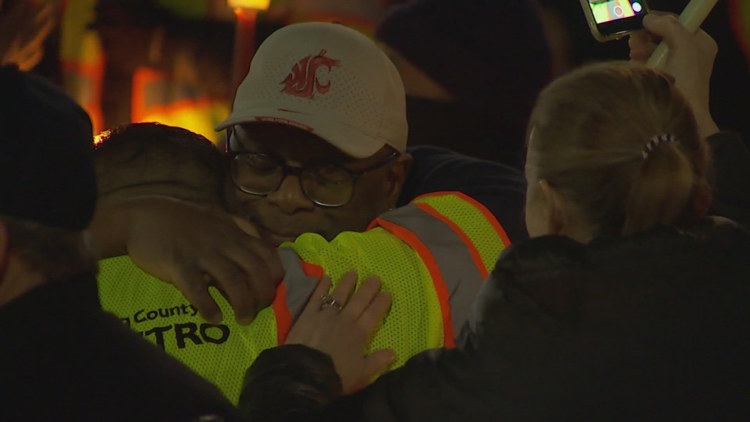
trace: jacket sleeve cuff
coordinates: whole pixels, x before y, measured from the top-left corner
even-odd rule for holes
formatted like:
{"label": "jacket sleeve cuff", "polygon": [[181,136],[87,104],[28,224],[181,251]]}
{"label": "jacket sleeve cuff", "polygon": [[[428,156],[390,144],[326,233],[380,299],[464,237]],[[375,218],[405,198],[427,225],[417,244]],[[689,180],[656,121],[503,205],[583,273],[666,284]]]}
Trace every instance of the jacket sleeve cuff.
{"label": "jacket sleeve cuff", "polygon": [[274,421],[291,420],[313,412],[342,394],[342,385],[331,359],[328,355],[314,349],[301,345],[282,345],[262,352],[247,371],[239,403],[241,414],[248,420]]}

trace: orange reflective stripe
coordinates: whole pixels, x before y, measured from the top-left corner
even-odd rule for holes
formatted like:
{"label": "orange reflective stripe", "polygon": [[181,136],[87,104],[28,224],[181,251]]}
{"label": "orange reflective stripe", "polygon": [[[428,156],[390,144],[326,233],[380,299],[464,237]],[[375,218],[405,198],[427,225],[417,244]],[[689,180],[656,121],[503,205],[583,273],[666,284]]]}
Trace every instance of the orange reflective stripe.
{"label": "orange reflective stripe", "polygon": [[[292,324],[293,314],[298,315],[307,303],[308,295],[315,287],[312,283],[313,279],[308,282],[300,279],[295,279],[296,283],[310,284],[306,287],[292,286],[294,295],[287,295],[286,277],[278,286],[276,290],[276,296],[272,305],[276,319],[278,344],[283,344],[288,336]],[[294,278],[294,271],[291,262],[298,266],[306,276],[313,277],[315,281],[320,279],[324,273],[324,269],[318,265],[303,261],[297,257],[293,250],[283,248],[279,250],[287,271],[287,275]]]}
{"label": "orange reflective stripe", "polygon": [[482,278],[486,278],[489,273],[488,269],[485,266],[478,250],[466,233],[453,221],[440,213],[427,203],[417,203],[416,205],[421,209],[449,226],[462,241],[465,245],[471,256],[474,263]]}
{"label": "orange reflective stripe", "polygon": [[325,274],[324,270],[322,266],[304,261],[301,262],[304,273],[309,276],[313,276],[319,279]]}
{"label": "orange reflective stripe", "polygon": [[443,324],[444,346],[449,348],[455,347],[454,334],[449,301],[449,296],[444,279],[437,263],[429,248],[413,233],[409,230],[382,218],[378,218],[374,221],[379,225],[395,235],[405,242],[418,253],[424,264],[431,276],[443,318]]}
{"label": "orange reflective stripe", "polygon": [[275,297],[272,306],[276,320],[277,342],[279,344],[284,344],[291,327],[291,314],[286,303],[286,289],[283,283],[280,283],[277,287]]}
{"label": "orange reflective stripe", "polygon": [[483,204],[471,197],[459,191],[445,191],[441,192],[434,192],[420,195],[414,199],[414,201],[425,198],[440,196],[444,196],[448,194],[456,196],[469,203],[479,211],[486,219],[503,242],[505,247],[509,246],[511,242],[509,237],[501,224],[490,210],[486,208]]}
{"label": "orange reflective stripe", "polygon": [[466,195],[454,192],[436,192],[417,197],[411,204],[391,211],[379,217],[371,226],[379,225],[401,239],[415,251],[430,275],[441,313],[446,347],[454,342],[449,333],[458,333],[469,314],[477,292],[488,275],[498,256],[508,242],[508,236],[492,213],[479,203]]}

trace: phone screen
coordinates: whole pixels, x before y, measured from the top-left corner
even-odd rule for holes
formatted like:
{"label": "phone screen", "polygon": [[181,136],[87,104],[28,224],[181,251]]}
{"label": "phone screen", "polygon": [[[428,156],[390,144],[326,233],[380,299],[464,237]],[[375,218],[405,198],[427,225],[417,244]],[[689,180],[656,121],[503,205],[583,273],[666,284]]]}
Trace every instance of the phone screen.
{"label": "phone screen", "polygon": [[646,0],[579,0],[582,6],[593,35],[601,42],[615,39],[629,32],[642,28],[642,19],[649,11],[649,7]]}
{"label": "phone screen", "polygon": [[638,0],[588,0],[592,13],[597,24],[601,24],[642,15],[646,13],[646,9],[642,1]]}

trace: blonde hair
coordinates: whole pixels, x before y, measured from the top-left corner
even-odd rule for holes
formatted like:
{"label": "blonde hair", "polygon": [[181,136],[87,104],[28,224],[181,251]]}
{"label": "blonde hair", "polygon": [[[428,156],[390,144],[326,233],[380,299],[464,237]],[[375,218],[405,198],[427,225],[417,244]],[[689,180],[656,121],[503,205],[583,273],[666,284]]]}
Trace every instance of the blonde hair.
{"label": "blonde hair", "polygon": [[[687,225],[706,214],[710,197],[708,176],[710,163],[707,143],[699,136],[695,119],[688,103],[674,86],[672,78],[664,73],[638,65],[624,62],[611,62],[585,66],[556,80],[541,93],[530,119],[528,165],[534,165],[539,179],[545,180],[575,205],[596,235],[609,234],[628,235],[663,225]],[[643,150],[652,138],[662,135],[672,135],[677,142],[661,142],[645,155]]]}

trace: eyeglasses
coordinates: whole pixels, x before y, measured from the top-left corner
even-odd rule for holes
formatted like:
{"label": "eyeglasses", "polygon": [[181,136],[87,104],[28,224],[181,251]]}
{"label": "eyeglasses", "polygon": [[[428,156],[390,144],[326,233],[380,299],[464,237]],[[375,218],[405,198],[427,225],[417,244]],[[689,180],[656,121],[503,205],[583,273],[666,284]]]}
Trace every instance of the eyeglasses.
{"label": "eyeglasses", "polygon": [[234,152],[229,149],[229,143],[227,143],[227,152],[230,162],[230,173],[234,185],[243,192],[254,195],[265,196],[277,191],[285,178],[289,175],[297,176],[302,191],[308,199],[319,206],[332,208],[344,206],[350,202],[354,194],[356,183],[362,176],[389,163],[397,158],[400,154],[395,151],[381,161],[369,167],[359,171],[354,171],[335,164],[316,164],[300,167],[289,166],[280,158],[267,154],[251,152]]}

